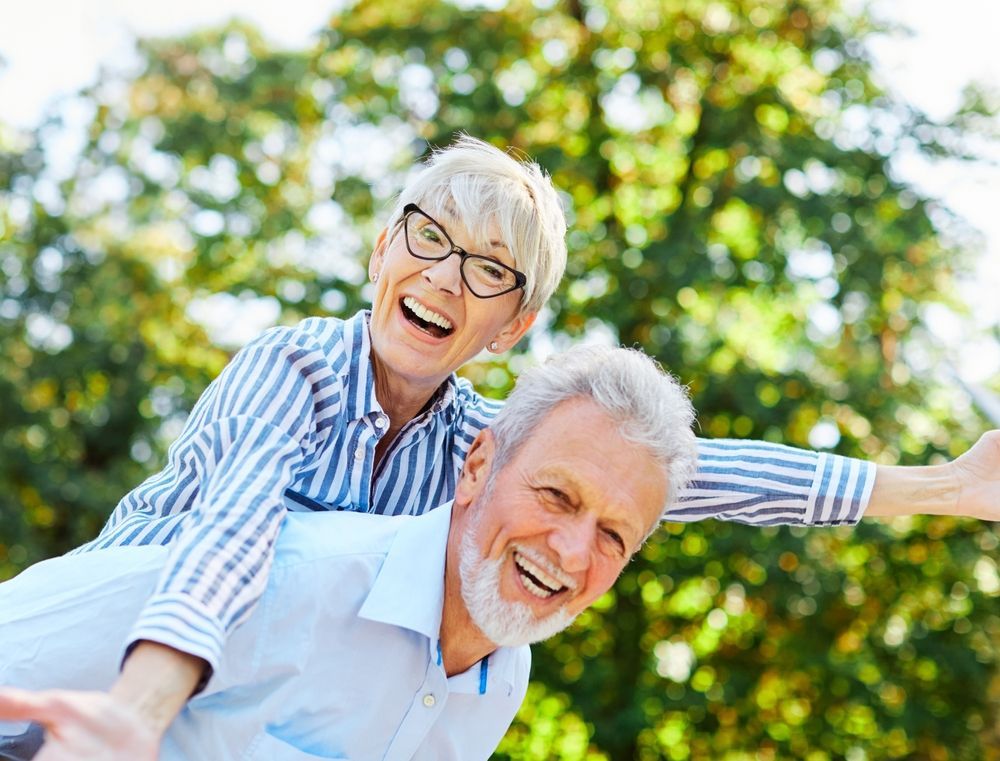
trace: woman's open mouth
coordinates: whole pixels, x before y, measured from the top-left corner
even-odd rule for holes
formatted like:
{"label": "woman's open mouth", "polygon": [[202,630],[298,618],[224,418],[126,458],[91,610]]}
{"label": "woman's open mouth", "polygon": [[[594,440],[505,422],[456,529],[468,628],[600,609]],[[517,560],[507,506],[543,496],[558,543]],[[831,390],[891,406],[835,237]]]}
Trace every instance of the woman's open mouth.
{"label": "woman's open mouth", "polygon": [[444,316],[426,307],[412,297],[408,296],[402,298],[399,303],[402,313],[408,321],[422,331],[436,338],[442,338],[451,334],[454,330],[453,324]]}

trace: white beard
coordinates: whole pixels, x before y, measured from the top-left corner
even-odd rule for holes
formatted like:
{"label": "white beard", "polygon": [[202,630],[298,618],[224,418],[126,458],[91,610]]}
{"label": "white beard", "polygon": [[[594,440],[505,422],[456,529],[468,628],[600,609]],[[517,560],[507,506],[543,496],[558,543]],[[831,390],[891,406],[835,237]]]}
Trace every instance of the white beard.
{"label": "white beard", "polygon": [[498,646],[515,647],[545,640],[566,628],[575,619],[564,606],[543,618],[537,618],[529,605],[522,602],[503,600],[500,595],[500,578],[505,555],[495,560],[489,560],[481,557],[476,541],[479,525],[478,515],[474,513],[460,541],[460,558],[459,571],[462,597],[472,621],[489,640]]}

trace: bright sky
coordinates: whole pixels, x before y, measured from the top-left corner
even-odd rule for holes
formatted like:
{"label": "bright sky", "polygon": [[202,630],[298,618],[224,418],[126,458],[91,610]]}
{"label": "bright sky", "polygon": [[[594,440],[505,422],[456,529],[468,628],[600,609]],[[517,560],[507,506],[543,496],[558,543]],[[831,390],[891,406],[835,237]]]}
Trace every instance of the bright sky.
{"label": "bright sky", "polygon": [[[133,35],[168,36],[219,23],[236,14],[256,24],[275,43],[289,47],[302,46],[344,0],[281,2],[274,0],[172,0],[166,3],[149,3],[136,0],[37,0],[7,4],[0,29],[0,121],[27,128],[38,122],[46,105],[59,95],[70,94],[97,79],[100,66],[127,60]],[[905,23],[916,32],[912,38],[885,39],[873,45],[882,82],[933,116],[943,117],[956,107],[963,85],[973,79],[989,83],[1000,83],[1000,58],[994,51],[996,30],[1000,28],[1000,4],[995,0],[873,0],[882,16]],[[973,314],[972,324],[940,312],[930,315],[934,329],[964,378],[977,383],[1000,376],[1000,348],[995,340],[983,337],[982,329],[1000,324],[1000,175],[1000,168],[983,163],[972,167],[937,164],[905,157],[896,162],[899,171],[925,193],[938,198],[984,233],[985,245],[976,273],[963,292]],[[999,146],[992,157],[1000,164]]]}

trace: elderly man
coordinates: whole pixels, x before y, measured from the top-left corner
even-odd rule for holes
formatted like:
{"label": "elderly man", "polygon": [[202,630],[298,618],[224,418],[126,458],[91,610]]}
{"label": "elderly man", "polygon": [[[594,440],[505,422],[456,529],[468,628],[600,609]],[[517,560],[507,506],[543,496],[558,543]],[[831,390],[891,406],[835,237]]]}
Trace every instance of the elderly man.
{"label": "elderly man", "polygon": [[[485,759],[490,755],[516,713],[527,687],[530,657],[527,645],[560,631],[610,587],[694,470],[696,457],[692,410],[683,390],[645,355],[631,350],[579,348],[522,376],[502,413],[473,443],[456,487],[454,504],[418,517],[391,518],[344,513],[287,515],[263,603],[226,644],[222,661],[205,691],[190,701],[162,741],[164,759]],[[115,650],[154,585],[168,554],[163,547],[116,547],[41,563],[0,588],[0,683],[29,688],[106,689],[115,679],[121,654]],[[0,696],[0,718],[37,720],[56,729],[43,755],[65,741],[81,749],[80,739],[57,735],[59,703],[14,690]],[[134,758],[155,758],[159,738],[135,737]]]}

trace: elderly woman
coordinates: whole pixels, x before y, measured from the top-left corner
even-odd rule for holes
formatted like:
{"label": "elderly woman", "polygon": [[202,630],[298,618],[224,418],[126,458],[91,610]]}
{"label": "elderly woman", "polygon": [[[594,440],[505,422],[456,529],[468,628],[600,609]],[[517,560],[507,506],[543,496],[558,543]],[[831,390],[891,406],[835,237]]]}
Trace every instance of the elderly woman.
{"label": "elderly woman", "polygon": [[[469,445],[497,412],[499,403],[483,398],[453,372],[482,351],[505,353],[523,336],[560,280],[566,260],[564,220],[554,188],[540,169],[469,137],[435,154],[405,188],[371,255],[369,273],[375,288],[372,309],[347,319],[311,318],[294,327],[270,330],[243,349],[200,399],[170,451],[166,467],[123,498],[99,537],[77,552],[111,545],[161,543],[172,546],[169,563],[131,634],[122,674],[110,695],[67,698],[54,729],[126,741],[125,725],[152,745],[192,693],[211,676],[227,634],[250,615],[266,583],[275,538],[285,510],[351,510],[387,514],[420,514],[450,500]],[[753,523],[841,524],[859,520],[872,494],[876,468],[859,461],[756,442],[702,442],[698,473],[675,517],[680,521],[714,517]],[[949,507],[955,493],[939,490],[935,504],[901,497],[899,470],[883,470],[870,512],[934,511],[938,503]],[[910,468],[907,477],[939,478],[951,489],[950,479]]]}

